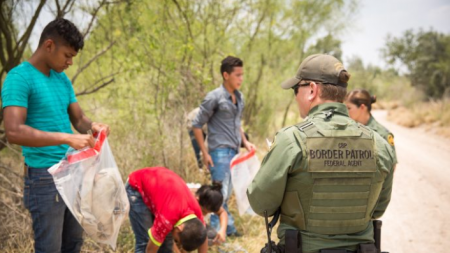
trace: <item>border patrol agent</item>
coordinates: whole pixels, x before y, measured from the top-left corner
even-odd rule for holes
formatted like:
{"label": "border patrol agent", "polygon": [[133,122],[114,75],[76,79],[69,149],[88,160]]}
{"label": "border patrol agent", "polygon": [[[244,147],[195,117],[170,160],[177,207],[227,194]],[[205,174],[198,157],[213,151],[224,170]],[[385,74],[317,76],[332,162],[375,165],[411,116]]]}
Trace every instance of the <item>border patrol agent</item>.
{"label": "border patrol agent", "polygon": [[[281,218],[277,233],[280,240],[278,246],[278,252],[301,252],[305,253],[334,252],[380,252],[375,248],[372,220],[382,216],[386,209],[390,200],[393,178],[393,153],[387,142],[378,134],[369,128],[350,119],[346,107],[342,102],[345,97],[347,84],[350,77],[340,61],[331,56],[318,54],[307,57],[301,64],[295,77],[283,82],[281,86],[285,89],[293,88],[302,118],[306,118],[303,123],[282,129],[277,134],[270,150],[263,160],[261,167],[247,191],[251,207],[261,216],[266,210],[269,215],[273,215],[280,209]],[[285,234],[293,231],[300,235],[293,250],[287,243],[294,241]]]}
{"label": "border patrol agent", "polygon": [[394,135],[386,128],[377,121],[375,119],[371,114],[372,104],[376,102],[376,96],[374,95],[371,96],[369,92],[363,89],[355,89],[348,93],[345,100],[345,103],[349,112],[349,116],[356,121],[367,126],[372,129],[383,137],[391,146],[393,150],[394,156],[394,165],[398,163],[396,154],[395,150],[394,139]]}

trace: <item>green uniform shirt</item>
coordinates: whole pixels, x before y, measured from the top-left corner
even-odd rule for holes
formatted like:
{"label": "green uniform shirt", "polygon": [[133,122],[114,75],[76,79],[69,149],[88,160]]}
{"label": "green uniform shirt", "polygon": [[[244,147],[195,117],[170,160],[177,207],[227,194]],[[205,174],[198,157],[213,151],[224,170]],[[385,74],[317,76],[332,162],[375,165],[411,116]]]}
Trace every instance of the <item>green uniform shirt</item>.
{"label": "green uniform shirt", "polygon": [[[308,227],[310,220],[300,216],[310,211],[313,188],[311,184],[315,180],[308,171],[308,163],[305,163],[302,151],[305,142],[300,135],[300,130],[295,126],[282,129],[277,134],[270,150],[263,160],[261,167],[248,189],[247,193],[251,206],[255,212],[262,216],[266,209],[269,215],[273,215],[277,209],[281,207],[281,221],[277,232],[281,244],[284,244],[284,234],[287,229],[297,229],[301,231],[303,253],[317,253],[320,249],[335,248],[341,248],[355,251],[358,243],[373,242],[373,227],[370,219],[376,219],[384,213],[390,200],[393,177],[392,150],[382,137],[368,128],[364,127],[373,137],[376,147],[376,161],[375,166],[378,183],[375,199],[372,203],[364,224],[362,230],[347,234],[319,234],[291,225],[303,222],[303,226]],[[334,129],[340,124],[348,124],[347,129],[354,131],[358,129],[358,124],[348,117],[348,111],[343,103],[325,103],[312,108],[306,120],[312,122],[320,129],[326,131]],[[325,119],[324,113],[334,109],[333,115],[329,119]],[[346,191],[346,185],[340,185],[342,193]],[[369,189],[376,189],[369,179]],[[323,213],[322,218],[326,219],[327,214]],[[328,182],[334,180],[329,178]],[[348,187],[355,187],[354,184]]]}
{"label": "green uniform shirt", "polygon": [[394,158],[394,164],[396,164],[398,163],[395,149],[394,141],[394,137],[392,133],[386,128],[378,122],[375,119],[372,115],[371,116],[366,126],[370,127],[372,129],[383,137],[391,146],[393,150]]}

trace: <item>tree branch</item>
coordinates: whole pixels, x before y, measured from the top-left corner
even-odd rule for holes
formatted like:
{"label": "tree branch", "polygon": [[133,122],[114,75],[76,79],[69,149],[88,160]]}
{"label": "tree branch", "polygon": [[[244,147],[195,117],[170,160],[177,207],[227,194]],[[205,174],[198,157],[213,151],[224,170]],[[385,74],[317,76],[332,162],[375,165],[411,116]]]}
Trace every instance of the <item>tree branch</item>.
{"label": "tree branch", "polygon": [[39,16],[42,9],[46,2],[46,0],[41,0],[37,8],[31,21],[26,30],[22,36],[17,43],[18,44],[23,43],[24,41],[28,42],[29,36],[30,36],[32,31]]}
{"label": "tree branch", "polygon": [[28,219],[28,216],[18,211],[17,207],[13,207],[8,204],[2,200],[1,202],[0,200],[0,203],[7,207],[12,211],[17,214],[21,216],[22,218],[27,219]]}
{"label": "tree branch", "polygon": [[[15,176],[19,178],[22,178],[22,175],[17,174],[19,173],[14,172],[12,168],[2,163],[0,163],[0,169],[3,169],[9,173],[14,175]],[[2,174],[4,174],[3,172]]]}
{"label": "tree branch", "polygon": [[247,110],[246,110],[244,115],[246,124],[251,124],[252,116],[253,115],[257,115],[258,108],[257,103],[257,99],[258,91],[261,79],[263,75],[264,70],[266,63],[266,61],[264,57],[264,54],[261,54],[261,63],[256,80],[253,82],[252,87],[252,92],[249,98]]}
{"label": "tree branch", "polygon": [[[99,90],[105,87],[116,80],[114,78],[113,79],[112,77],[111,79],[96,87],[89,90],[85,90],[81,92],[77,93],[76,92],[76,96],[80,96],[89,94],[94,93]],[[96,82],[97,83],[101,82],[103,80],[107,78],[105,77]],[[114,73],[113,75],[115,75]]]}
{"label": "tree branch", "polygon": [[2,188],[7,191],[14,194],[19,197],[23,197],[23,195],[21,189],[18,187],[17,187],[15,183],[11,182],[11,180],[4,175],[0,173],[0,178],[4,179],[2,180],[6,182],[7,182],[14,191],[11,191],[11,190],[7,188],[1,187],[1,183],[0,186],[0,188]]}
{"label": "tree branch", "polygon": [[[6,60],[3,49],[4,48],[3,41],[1,34],[0,32],[0,64],[2,65],[2,69],[3,71],[5,64],[6,66]],[[2,76],[3,75],[0,75],[0,81]]]}
{"label": "tree branch", "polygon": [[283,118],[281,128],[283,128],[286,124],[287,116],[291,105],[294,99],[294,96],[291,96],[291,97],[288,104],[285,109],[283,116]]}
{"label": "tree branch", "polygon": [[90,65],[102,55],[106,53],[115,43],[115,41],[112,41],[108,46],[91,58],[88,62],[78,69],[76,73],[73,77],[71,81],[72,81],[72,85],[73,83],[74,85],[75,81],[79,75],[81,73]]}
{"label": "tree branch", "polygon": [[96,7],[92,13],[91,12],[92,17],[85,32],[83,34],[83,38],[85,38],[90,31],[96,18],[97,18],[97,15],[100,9],[106,4],[106,0],[103,0],[99,5],[97,8]]}
{"label": "tree branch", "polygon": [[266,0],[266,8],[264,8],[263,12],[259,20],[258,21],[257,25],[253,34],[250,38],[249,42],[248,43],[248,47],[250,52],[253,44],[253,42],[258,33],[262,23],[264,20],[265,19],[268,7],[267,8],[268,3]]}
{"label": "tree branch", "polygon": [[189,33],[189,35],[192,41],[194,41],[194,37],[191,29],[189,20],[186,14],[181,8],[181,7],[178,2],[177,0],[172,0],[175,4],[176,5],[178,10],[182,16],[186,23],[187,28]]}
{"label": "tree branch", "polygon": [[61,9],[59,2],[59,0],[55,0],[55,2],[57,10],[57,16],[59,16],[59,13]]}
{"label": "tree branch", "polygon": [[[8,57],[12,57],[13,55],[13,51],[12,40],[11,38],[12,34],[9,30],[8,23],[8,21],[4,15],[4,11],[0,11],[0,30],[2,33],[6,43],[6,47],[4,47],[6,50],[6,55],[8,55]],[[8,64],[7,60],[3,66],[3,68],[4,68],[8,70]],[[0,52],[2,55],[3,53],[3,46]],[[0,35],[0,41],[2,38],[1,37]]]}
{"label": "tree branch", "polygon": [[57,11],[56,16],[57,18],[61,18],[65,16],[70,11],[73,6],[75,2],[74,0],[67,0],[64,5],[62,9],[61,8],[60,3],[59,5],[59,0],[55,0],[57,4]]}
{"label": "tree branch", "polygon": [[0,137],[0,150],[1,150],[6,147],[6,141],[7,143],[6,136],[5,134],[3,137]]}

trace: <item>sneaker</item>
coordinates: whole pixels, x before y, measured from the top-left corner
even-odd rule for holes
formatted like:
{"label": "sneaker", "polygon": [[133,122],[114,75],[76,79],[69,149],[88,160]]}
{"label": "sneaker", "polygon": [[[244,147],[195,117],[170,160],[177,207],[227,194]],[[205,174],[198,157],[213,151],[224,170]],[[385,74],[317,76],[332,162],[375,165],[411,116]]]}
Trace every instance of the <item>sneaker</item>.
{"label": "sneaker", "polygon": [[243,235],[243,234],[238,232],[237,230],[236,232],[226,235],[229,237],[242,237]]}

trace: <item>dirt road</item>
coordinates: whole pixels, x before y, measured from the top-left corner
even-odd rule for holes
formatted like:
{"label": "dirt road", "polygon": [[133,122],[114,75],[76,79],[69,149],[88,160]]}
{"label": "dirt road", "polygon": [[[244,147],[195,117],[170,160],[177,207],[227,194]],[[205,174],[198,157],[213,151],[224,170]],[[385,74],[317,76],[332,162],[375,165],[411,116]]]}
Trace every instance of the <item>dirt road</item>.
{"label": "dirt road", "polygon": [[422,129],[411,129],[399,126],[386,120],[387,111],[374,111],[373,115],[378,121],[394,133],[398,159],[398,163],[394,177],[393,193],[390,205],[382,218],[383,222],[382,237],[382,250],[392,253],[408,253],[412,252],[425,253],[431,252],[436,253],[445,253],[450,252],[450,140],[429,133]]}

